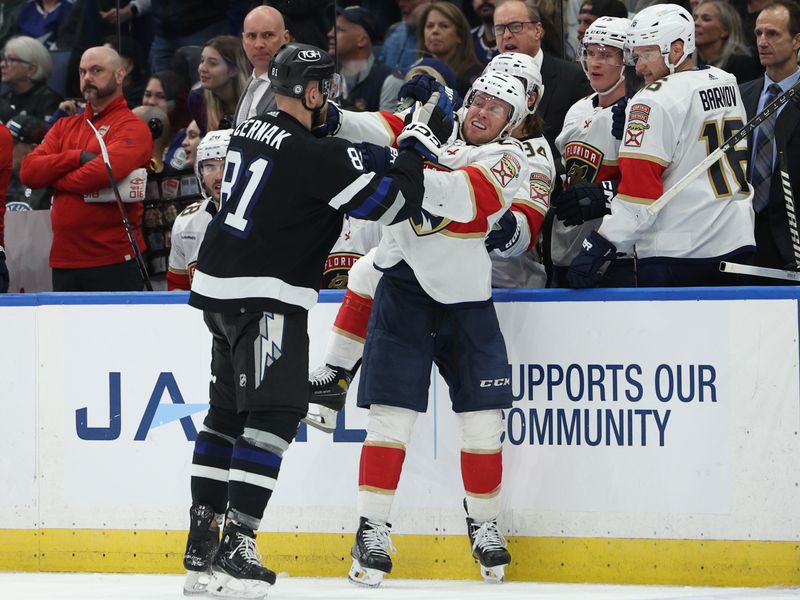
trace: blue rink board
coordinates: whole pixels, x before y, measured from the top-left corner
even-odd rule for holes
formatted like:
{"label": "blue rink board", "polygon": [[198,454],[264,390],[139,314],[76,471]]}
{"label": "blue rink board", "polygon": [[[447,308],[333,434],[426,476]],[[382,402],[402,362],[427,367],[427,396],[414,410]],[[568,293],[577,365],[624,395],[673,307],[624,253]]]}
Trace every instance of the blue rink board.
{"label": "blue rink board", "polygon": [[[723,300],[800,299],[800,286],[754,286],[748,287],[649,288],[633,289],[629,288],[580,290],[560,289],[495,289],[493,295],[495,302],[554,302],[559,301],[582,302],[633,301],[694,301]],[[186,304],[189,292],[87,293],[51,293],[0,295],[0,306],[85,305],[109,305],[128,304],[132,305],[175,304]],[[337,303],[341,301],[344,292],[339,290],[322,290],[319,296],[319,303]]]}

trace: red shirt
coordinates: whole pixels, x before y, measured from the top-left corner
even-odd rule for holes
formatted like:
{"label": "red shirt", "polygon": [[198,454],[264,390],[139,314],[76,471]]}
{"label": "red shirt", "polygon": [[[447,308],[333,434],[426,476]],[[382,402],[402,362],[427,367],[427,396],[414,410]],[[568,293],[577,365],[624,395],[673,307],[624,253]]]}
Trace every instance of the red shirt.
{"label": "red shirt", "polygon": [[[50,255],[50,266],[56,268],[84,268],[116,264],[132,258],[132,252],[116,202],[106,203],[85,203],[82,195],[111,187],[97,139],[86,121],[92,110],[88,105],[85,113],[59,119],[48,133],[42,143],[23,159],[20,170],[20,180],[31,188],[53,187],[54,192],[51,213],[53,240]],[[135,168],[146,167],[150,159],[152,147],[152,137],[147,125],[130,111],[124,97],[120,96],[92,118],[92,123],[101,133],[107,147],[114,178],[118,181],[124,178]],[[145,249],[141,228],[143,207],[141,203],[124,204],[141,252]],[[82,149],[98,156],[81,167],[80,156]]]}

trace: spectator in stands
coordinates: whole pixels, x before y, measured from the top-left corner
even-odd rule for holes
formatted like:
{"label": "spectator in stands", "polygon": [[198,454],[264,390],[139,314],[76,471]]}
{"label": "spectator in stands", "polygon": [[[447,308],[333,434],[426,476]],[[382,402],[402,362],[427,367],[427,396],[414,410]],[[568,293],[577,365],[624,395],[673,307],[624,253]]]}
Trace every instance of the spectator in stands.
{"label": "spectator in stands", "polygon": [[227,33],[227,24],[228,2],[219,2],[204,0],[155,0],[152,5],[155,30],[150,52],[151,72],[157,72],[170,68],[172,57],[178,49],[184,46],[203,46],[209,40],[216,36],[221,36]]}
{"label": "spectator in stands", "polygon": [[253,69],[236,109],[236,125],[254,116],[276,108],[274,91],[270,87],[268,68],[273,56],[281,46],[290,39],[282,15],[275,9],[268,6],[258,6],[248,13],[243,21],[242,44],[245,53]]}
{"label": "spectator in stands", "polygon": [[52,62],[49,52],[39,41],[26,36],[11,38],[5,45],[0,63],[0,70],[2,81],[8,89],[1,97],[8,101],[14,114],[24,113],[44,119],[50,116],[57,108],[62,99],[59,95],[48,87],[46,83],[52,72]]}
{"label": "spectator in stands", "polygon": [[[104,196],[113,198],[109,186],[108,174],[94,133],[82,115],[61,118],[48,132],[42,143],[23,159],[20,176],[23,183],[33,188],[53,187],[54,191],[53,206],[51,213],[53,240],[50,255],[54,291],[126,291],[142,290],[144,284],[133,256],[133,251],[121,223],[119,209],[114,201],[91,203],[84,201],[84,195],[102,191]],[[120,57],[112,48],[95,47],[85,51],[80,64],[80,72],[82,92],[95,127],[102,131],[115,177],[119,182],[125,196],[125,179],[133,170],[147,166],[151,151],[151,137],[147,126],[130,111],[121,92],[124,73]],[[143,210],[141,203],[127,203],[126,209],[139,249],[145,249],[140,229]]]}
{"label": "spectator in stands", "polygon": [[734,75],[740,84],[760,77],[763,73],[763,69],[757,59],[753,57],[744,41],[740,16],[726,0],[703,0],[697,6],[694,11],[696,55],[696,61],[698,65],[708,64],[722,69]]}
{"label": "spectator in stands", "polygon": [[173,72],[168,70],[151,75],[145,88],[141,102],[142,106],[155,106],[166,112],[169,119],[169,137],[170,141],[178,131],[185,128],[191,120],[186,102],[187,90],[182,87],[180,78]]}
{"label": "spectator in stands", "polygon": [[392,112],[397,108],[399,90],[402,85],[402,80],[394,76],[388,66],[376,62],[373,51],[376,24],[371,14],[359,6],[351,6],[337,9],[336,27],[332,28],[328,34],[329,43],[328,50],[340,66],[340,72],[344,79],[344,92],[339,100],[342,108],[359,111],[373,111],[384,110]]}
{"label": "spectator in stands", "polygon": [[627,18],[628,12],[624,4],[619,0],[584,0],[581,5],[578,16],[577,43],[577,48],[580,48],[585,33],[589,26],[599,18],[603,16],[619,18]]}
{"label": "spectator in stands", "polygon": [[106,37],[103,44],[112,48],[118,52],[122,60],[126,75],[123,84],[123,93],[130,108],[134,108],[140,105],[149,76],[146,55],[141,45],[133,38],[129,36],[122,36],[118,39],[116,35]]}
{"label": "spectator in stands", "polygon": [[421,10],[419,17],[420,26],[417,32],[417,41],[418,57],[431,56],[447,63],[457,76],[457,89],[462,96],[466,93],[474,79],[482,72],[483,66],[476,58],[468,22],[460,9],[448,2],[438,2],[424,6]]}
{"label": "spectator in stands", "polygon": [[57,39],[60,22],[65,19],[73,6],[74,0],[31,0],[19,8],[16,20],[16,31],[18,35],[30,37],[39,40],[49,51],[58,49]]}
{"label": "spectator in stands", "polygon": [[745,42],[753,54],[756,54],[755,22],[758,15],[765,6],[770,3],[770,0],[730,0],[730,4],[740,16],[744,35]]}
{"label": "spectator in stands", "polygon": [[497,53],[497,48],[496,39],[493,26],[493,19],[495,4],[495,0],[472,0],[473,9],[476,15],[480,19],[481,24],[471,30],[473,43],[477,59],[485,66]]}
{"label": "spectator in stands", "polygon": [[392,70],[407,68],[417,59],[416,40],[417,21],[419,16],[418,7],[430,2],[430,0],[396,0],[401,13],[402,20],[394,24],[387,30],[379,56],[379,62],[388,65]]}
{"label": "spectator in stands", "polygon": [[133,109],[133,113],[148,125],[153,140],[150,160],[148,164],[147,169],[149,174],[159,173],[163,172],[165,168],[164,158],[170,140],[169,136],[170,126],[169,119],[166,113],[160,108],[153,106],[140,106]]}
{"label": "spectator in stands", "polygon": [[45,188],[34,190],[22,184],[18,177],[22,159],[30,153],[36,145],[41,143],[48,129],[47,125],[44,120],[32,115],[24,114],[18,115],[8,121],[7,126],[13,139],[12,170],[11,177],[8,188],[7,202],[25,202],[32,210],[50,210],[52,194],[51,189]]}
{"label": "spectator in stands", "polygon": [[332,26],[334,18],[333,11],[329,9],[333,3],[329,0],[306,0],[299,2],[295,0],[265,0],[263,4],[275,8],[283,15],[287,27],[294,41],[313,45],[323,49],[327,47],[327,33]]}
{"label": "spectator in stands", "polygon": [[[792,268],[797,263],[794,248],[796,244],[792,231],[797,232],[796,215],[787,215],[786,193],[792,194],[795,212],[800,205],[800,107],[788,101],[774,116],[761,124],[750,137],[748,145],[748,180],[753,188],[753,207],[755,214],[756,265],[771,268]],[[799,80],[798,55],[800,48],[800,5],[790,0],[774,0],[763,9],[757,18],[755,30],[760,62],[767,69],[764,76],[740,86],[742,99],[748,119],[752,119],[779,93],[786,91]],[[788,186],[782,181],[781,168],[785,165]]]}
{"label": "spectator in stands", "polygon": [[[542,40],[546,33],[542,25],[540,12],[532,0],[498,0],[494,16],[494,24],[500,52],[521,52],[533,57],[540,67],[544,88],[544,93],[537,111],[542,117],[545,123],[544,134],[552,149],[556,138],[561,131],[567,110],[576,102],[590,93],[591,89],[582,69],[575,63],[560,59],[542,51]],[[562,169],[560,156],[554,149],[554,158],[557,168]]]}
{"label": "spectator in stands", "polygon": [[[206,43],[203,48],[198,69],[200,84],[191,90],[188,97],[189,111],[199,127],[202,135],[208,131],[231,127],[234,122],[238,101],[244,91],[250,72],[250,68],[239,39],[232,36],[217,36]],[[223,120],[228,124],[224,127],[219,126]]]}
{"label": "spectator in stands", "polygon": [[190,169],[194,167],[196,156],[196,150],[202,138],[202,134],[196,121],[192,121],[186,129],[185,137],[181,145],[185,159],[184,169]]}
{"label": "spectator in stands", "polygon": [[0,3],[0,47],[4,46],[7,41],[16,34],[16,23],[17,13],[26,0],[6,0]]}

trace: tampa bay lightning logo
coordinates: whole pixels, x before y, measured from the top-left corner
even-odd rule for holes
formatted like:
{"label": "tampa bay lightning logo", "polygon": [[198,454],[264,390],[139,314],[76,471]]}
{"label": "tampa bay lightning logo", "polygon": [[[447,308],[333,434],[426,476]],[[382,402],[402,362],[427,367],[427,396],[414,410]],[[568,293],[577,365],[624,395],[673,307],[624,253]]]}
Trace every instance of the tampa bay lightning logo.
{"label": "tampa bay lightning logo", "polygon": [[424,236],[436,233],[446,228],[451,223],[450,219],[430,214],[425,209],[420,209],[418,213],[413,216],[409,219],[413,229],[418,236]]}

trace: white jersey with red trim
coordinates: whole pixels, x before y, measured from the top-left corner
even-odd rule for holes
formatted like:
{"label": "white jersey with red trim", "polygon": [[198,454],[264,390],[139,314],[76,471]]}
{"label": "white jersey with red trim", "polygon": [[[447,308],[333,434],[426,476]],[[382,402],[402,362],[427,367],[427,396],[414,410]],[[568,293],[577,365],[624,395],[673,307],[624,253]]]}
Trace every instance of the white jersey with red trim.
{"label": "white jersey with red trim", "polygon": [[167,276],[168,290],[190,290],[199,250],[208,225],[217,211],[216,207],[211,198],[190,204],[178,215],[173,224],[171,235],[171,246]]}
{"label": "white jersey with red trim", "polygon": [[323,271],[322,289],[345,289],[347,286],[350,269],[356,261],[378,245],[381,239],[382,225],[377,222],[358,219],[345,215],[342,232],[327,257]]}
{"label": "white jersey with red trim", "polygon": [[619,163],[622,175],[618,194],[611,204],[612,214],[605,217],[598,231],[624,253],[635,245],[638,257],[714,258],[754,244],[754,214],[752,208],[752,192],[744,178],[748,154],[744,141],[727,153],[725,157],[697,177],[655,216],[645,209],[727,139],[741,129],[747,119],[735,76],[714,67],[705,67],[675,73],[646,86],[629,101],[626,110],[626,127],[619,155]]}
{"label": "white jersey with red trim", "polygon": [[[620,178],[618,159],[620,141],[613,137],[611,133],[613,115],[609,106],[604,108],[597,105],[598,95],[593,94],[576,102],[567,113],[562,131],[556,139],[555,144],[562,157],[566,175],[565,187],[579,183],[589,183],[609,180],[618,182]],[[566,226],[563,221],[556,219],[553,223],[550,248],[553,265],[565,267],[569,266],[573,258],[580,252],[583,240],[600,225],[601,219],[592,220],[577,226]]]}
{"label": "white jersey with red trim", "polygon": [[[386,270],[404,260],[413,270],[421,286],[435,300],[447,304],[487,300],[491,297],[491,262],[485,247],[486,235],[515,199],[530,201],[530,170],[525,151],[517,140],[507,139],[474,147],[458,139],[446,145],[440,153],[440,163],[425,170],[425,193],[420,217],[386,227],[374,260],[377,268]],[[386,113],[357,113],[344,112],[339,136],[393,147],[403,126],[403,116]]]}

